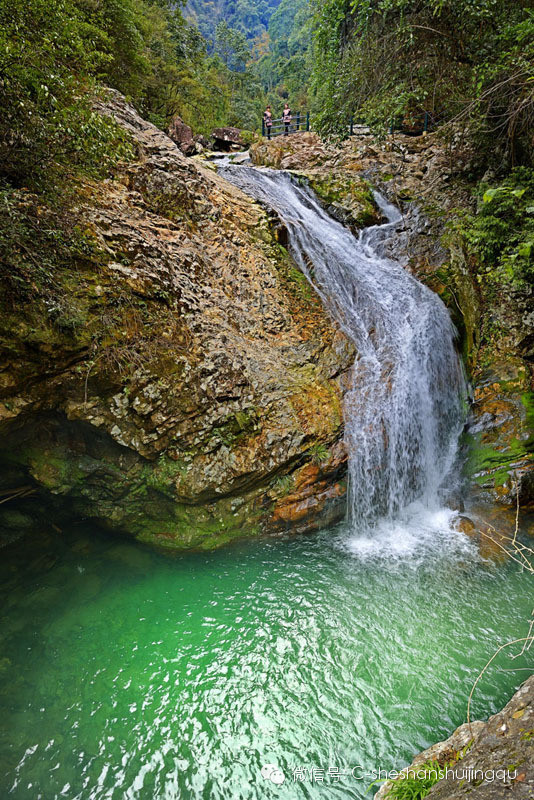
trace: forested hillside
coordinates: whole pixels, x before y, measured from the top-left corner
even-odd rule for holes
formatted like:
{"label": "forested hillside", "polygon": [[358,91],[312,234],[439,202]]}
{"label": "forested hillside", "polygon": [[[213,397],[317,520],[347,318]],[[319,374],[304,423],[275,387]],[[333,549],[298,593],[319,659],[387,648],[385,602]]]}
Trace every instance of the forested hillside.
{"label": "forested hillside", "polygon": [[[479,154],[474,181],[491,168],[496,176],[505,176],[516,166],[530,167],[534,121],[533,77],[534,39],[534,2],[442,0],[383,0],[371,5],[365,0],[293,0],[190,1],[185,11],[171,3],[142,0],[109,0],[98,7],[81,0],[6,0],[0,11],[1,72],[0,99],[4,112],[0,121],[0,150],[3,177],[9,184],[41,185],[61,179],[66,164],[70,170],[102,171],[125,151],[120,135],[91,112],[91,99],[101,84],[122,91],[145,117],[164,128],[176,112],[198,133],[209,134],[214,126],[228,124],[257,131],[265,104],[270,103],[277,116],[285,99],[295,109],[311,108],[313,125],[323,134],[346,135],[349,116],[368,123],[380,134],[392,125],[421,125],[425,116],[447,135],[458,134],[475,143]],[[510,240],[494,244],[507,253],[508,270],[527,264],[532,240],[529,224],[515,235],[521,249],[509,254]],[[511,191],[518,177],[505,178]],[[506,188],[496,200],[506,200]],[[523,172],[520,183],[530,180]]]}
{"label": "forested hillside", "polygon": [[267,31],[271,15],[281,2],[279,0],[188,0],[185,9],[186,17],[195,23],[203,36],[210,40],[214,38],[217,25],[221,22],[226,22],[228,26],[243,33],[247,39],[254,39],[261,36]]}
{"label": "forested hillside", "polygon": [[311,62],[312,23],[310,6],[308,0],[282,0],[278,8],[270,18],[266,44],[254,68],[271,103],[275,107],[280,98],[287,99],[295,108],[304,109],[309,107],[308,89],[310,80]]}
{"label": "forested hillside", "polygon": [[248,81],[256,86],[256,96],[261,95],[263,105],[270,103],[276,109],[282,100],[289,100],[291,104],[302,108],[307,107],[311,65],[310,56],[312,35],[311,10],[308,0],[248,0],[209,2],[201,0],[189,0],[185,9],[185,17],[192,22],[206,39],[208,52],[218,54],[225,64],[241,73],[248,72]]}

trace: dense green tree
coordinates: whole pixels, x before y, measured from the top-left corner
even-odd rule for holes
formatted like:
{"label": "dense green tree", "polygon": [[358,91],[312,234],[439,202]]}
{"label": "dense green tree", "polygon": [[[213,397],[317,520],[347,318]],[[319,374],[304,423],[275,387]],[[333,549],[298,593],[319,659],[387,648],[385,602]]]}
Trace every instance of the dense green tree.
{"label": "dense green tree", "polygon": [[234,122],[256,127],[261,116],[262,90],[255,75],[245,68],[250,56],[246,35],[224,23],[219,27],[217,45],[222,57],[207,54],[206,43],[196,27],[185,19],[179,7],[164,0],[6,0],[0,6],[0,101],[3,113],[0,117],[0,177],[13,185],[50,185],[79,169],[104,173],[127,147],[118,128],[92,111],[92,101],[101,86],[110,86],[123,92],[145,116],[165,129],[171,115],[178,113],[198,132],[209,133],[215,126]]}
{"label": "dense green tree", "polygon": [[188,0],[186,8],[186,16],[193,21],[205,38],[210,42],[214,42],[217,25],[221,22],[225,22],[232,28],[245,34],[247,39],[255,39],[267,30],[270,17],[281,1],[278,0]]}
{"label": "dense green tree", "polygon": [[80,165],[90,168],[103,163],[116,134],[111,125],[92,112],[86,92],[95,88],[94,75],[107,70],[113,58],[109,37],[79,6],[70,0],[5,0],[0,6],[0,104],[2,108],[0,119],[0,177],[15,183],[43,183],[67,164],[73,169]]}
{"label": "dense green tree", "polygon": [[270,97],[271,102],[276,102],[276,96],[289,100],[292,105],[303,109],[307,107],[307,98],[311,67],[310,59],[311,29],[311,15],[308,0],[282,0],[278,8],[272,15],[269,21],[269,50],[259,58],[255,69]]}
{"label": "dense green tree", "polygon": [[315,37],[313,86],[319,125],[324,132],[342,132],[350,114],[356,114],[377,127],[389,125],[391,120],[421,118],[425,111],[441,122],[461,117],[491,142],[500,138],[513,160],[525,148],[534,108],[533,65],[534,21],[532,0],[519,3],[514,0],[346,0],[313,0]]}
{"label": "dense green tree", "polygon": [[250,56],[250,52],[247,44],[247,40],[244,34],[237,30],[230,28],[226,22],[222,21],[217,26],[215,33],[215,52],[219,54],[224,63],[228,69],[236,71],[242,71],[245,67],[247,61]]}

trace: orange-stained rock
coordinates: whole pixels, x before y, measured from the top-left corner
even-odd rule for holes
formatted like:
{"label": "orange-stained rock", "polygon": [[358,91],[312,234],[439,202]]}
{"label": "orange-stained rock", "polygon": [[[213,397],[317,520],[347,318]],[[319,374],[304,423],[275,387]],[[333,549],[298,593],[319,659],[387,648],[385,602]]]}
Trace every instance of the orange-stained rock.
{"label": "orange-stained rock", "polygon": [[459,531],[470,537],[477,537],[479,533],[475,524],[469,517],[461,515],[455,520],[453,524],[455,530]]}
{"label": "orange-stained rock", "polygon": [[317,481],[320,471],[318,466],[312,463],[311,463],[300,469],[295,478],[295,487],[298,491],[302,491],[309,487],[314,485]]}
{"label": "orange-stained rock", "polygon": [[340,484],[329,486],[323,482],[310,488],[302,495],[294,494],[279,501],[275,507],[271,521],[276,524],[281,522],[291,524],[299,523],[309,518],[313,519],[319,512],[324,510],[327,501],[337,498],[343,497],[347,488]]}

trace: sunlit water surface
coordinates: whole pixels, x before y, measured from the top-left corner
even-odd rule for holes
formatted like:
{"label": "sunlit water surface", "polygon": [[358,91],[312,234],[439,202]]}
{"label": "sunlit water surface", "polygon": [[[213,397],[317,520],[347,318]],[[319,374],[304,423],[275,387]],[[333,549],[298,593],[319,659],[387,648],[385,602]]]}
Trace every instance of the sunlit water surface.
{"label": "sunlit water surface", "polygon": [[[513,566],[483,564],[461,535],[449,532],[445,511],[433,514],[414,508],[400,522],[361,539],[338,529],[312,536],[248,541],[213,553],[167,557],[87,529],[42,541],[31,558],[16,551],[2,562],[2,605],[0,797],[51,798],[269,798],[364,797],[371,779],[361,773],[398,767],[427,745],[449,734],[465,717],[467,695],[476,675],[499,644],[524,633],[532,602],[525,577]],[[500,708],[527,673],[507,671],[526,664],[505,658],[482,679],[474,701],[474,716],[485,717]],[[294,769],[325,769],[324,782],[294,781]],[[261,766],[276,763],[286,776],[281,787],[262,777]],[[347,774],[337,779],[328,770],[349,771],[360,765],[360,781]]]}

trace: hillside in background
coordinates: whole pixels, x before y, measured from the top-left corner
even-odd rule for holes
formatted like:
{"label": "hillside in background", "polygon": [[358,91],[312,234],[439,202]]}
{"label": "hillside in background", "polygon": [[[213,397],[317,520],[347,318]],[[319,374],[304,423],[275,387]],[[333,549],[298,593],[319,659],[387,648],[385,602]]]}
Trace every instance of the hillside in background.
{"label": "hillside in background", "polygon": [[202,0],[189,0],[185,8],[184,14],[189,23],[195,27],[205,39],[208,53],[218,56],[227,67],[238,73],[248,73],[252,83],[256,83],[255,99],[261,98],[261,105],[272,104],[276,116],[282,101],[288,100],[293,107],[303,109],[308,107],[308,88],[310,80],[310,56],[312,36],[311,6],[307,0],[215,0],[207,3]]}
{"label": "hillside in background", "polygon": [[273,13],[280,4],[280,0],[188,0],[185,9],[185,17],[196,25],[203,36],[209,41],[214,41],[216,28],[219,23],[226,22],[228,26],[244,34],[249,41],[261,36],[267,31],[270,19]]}
{"label": "hillside in background", "polygon": [[271,16],[266,37],[266,46],[255,64],[255,70],[270,101],[276,107],[276,103],[280,98],[288,100],[294,109],[309,108],[308,90],[311,74],[312,25],[311,8],[308,0],[282,0],[278,8]]}

